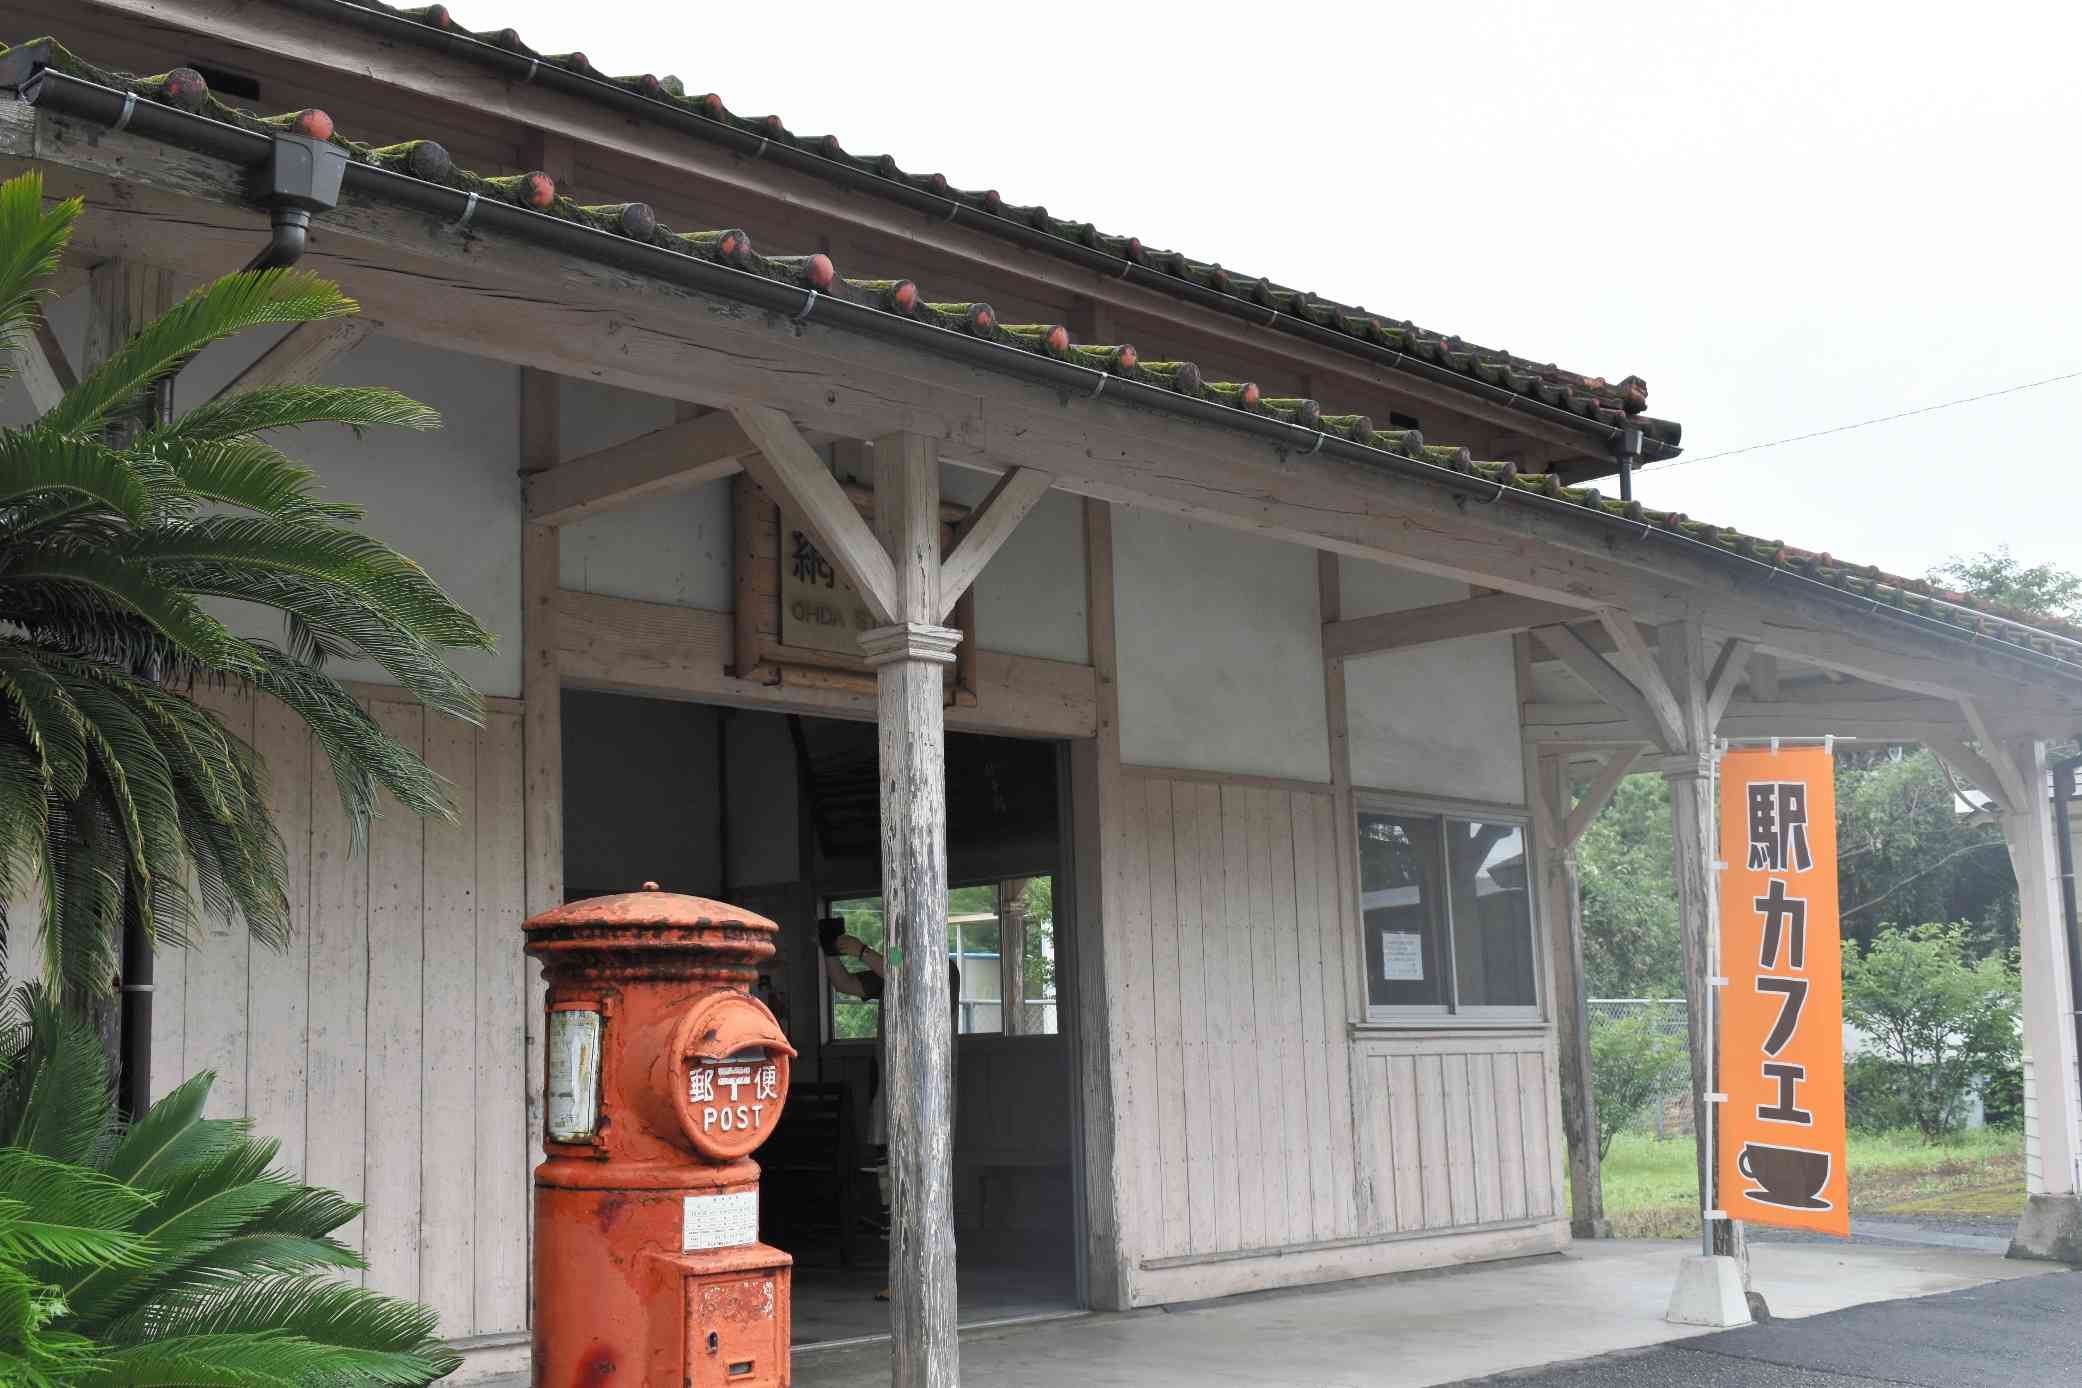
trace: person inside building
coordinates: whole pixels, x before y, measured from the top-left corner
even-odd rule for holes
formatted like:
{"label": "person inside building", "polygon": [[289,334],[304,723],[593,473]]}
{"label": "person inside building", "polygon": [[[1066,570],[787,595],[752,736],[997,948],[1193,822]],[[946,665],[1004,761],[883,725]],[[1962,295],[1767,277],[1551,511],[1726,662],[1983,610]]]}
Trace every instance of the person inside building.
{"label": "person inside building", "polygon": [[[884,953],[846,931],[843,917],[829,917],[819,920],[819,942],[824,958],[826,976],[834,992],[879,1002],[886,992],[889,963]],[[886,1151],[888,1140],[886,1088],[882,1081],[885,1056],[886,1016],[877,1008],[877,1063],[871,1079],[870,1143],[881,1152],[875,1169],[885,1216],[890,1204],[890,1174]],[[954,1096],[959,1093],[953,1069],[959,1051],[954,1039],[959,1033],[961,979],[958,962],[948,959],[950,1036],[949,1047],[949,1132],[954,1126]],[[863,967],[856,971],[846,967],[846,959],[857,960]],[[891,1292],[885,1285],[877,1299],[888,1300]]]}

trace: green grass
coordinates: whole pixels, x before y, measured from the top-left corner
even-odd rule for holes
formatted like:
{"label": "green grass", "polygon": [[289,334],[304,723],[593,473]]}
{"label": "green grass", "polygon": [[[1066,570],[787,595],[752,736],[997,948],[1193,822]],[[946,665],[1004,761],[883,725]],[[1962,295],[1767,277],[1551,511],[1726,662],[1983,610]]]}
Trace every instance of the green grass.
{"label": "green grass", "polygon": [[[2010,1214],[2023,1206],[2022,1137],[2015,1130],[1981,1129],[1962,1133],[1937,1144],[1928,1144],[1914,1131],[1850,1134],[1848,1149],[1853,1214]],[[1676,1238],[1690,1237],[1697,1229],[1698,1199],[1693,1143],[1689,1136],[1659,1141],[1643,1134],[1620,1134],[1602,1166],[1606,1212],[1617,1237]]]}

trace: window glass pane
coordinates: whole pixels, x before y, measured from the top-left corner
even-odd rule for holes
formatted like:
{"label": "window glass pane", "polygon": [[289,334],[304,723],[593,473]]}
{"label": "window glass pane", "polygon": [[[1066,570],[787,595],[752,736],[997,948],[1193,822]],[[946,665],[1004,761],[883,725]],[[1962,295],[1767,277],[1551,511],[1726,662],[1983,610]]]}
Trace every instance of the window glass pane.
{"label": "window glass pane", "polygon": [[1362,911],[1369,999],[1376,1006],[1445,1006],[1448,1000],[1445,984],[1445,955],[1440,927],[1444,906],[1440,885],[1439,819],[1361,811],[1358,817]]}
{"label": "window glass pane", "polygon": [[1025,912],[1023,937],[1021,1034],[1034,1035],[1055,1034],[1058,1029],[1056,970],[1056,939],[1053,906],[1053,879],[1049,877],[1027,878],[1022,897]]}
{"label": "window glass pane", "polygon": [[[996,911],[996,885],[959,887],[950,891],[947,936],[951,986],[959,1030],[966,1033],[995,1033],[1003,1031],[1002,980],[1000,957],[1002,930]],[[830,1034],[833,1040],[872,1039],[878,1035],[880,1002],[826,989],[831,1009]],[[886,927],[880,898],[857,898],[830,902],[830,913],[846,920],[846,931],[880,953],[885,950]],[[850,972],[860,972],[865,966],[853,961],[845,962]]]}
{"label": "window glass pane", "polygon": [[1536,1004],[1535,963],[1524,833],[1519,825],[1454,819],[1445,821],[1453,923],[1454,963],[1460,1008],[1493,1007],[1531,1007]]}
{"label": "window glass pane", "polygon": [[[878,1030],[879,1002],[827,990],[832,1004],[831,1035],[834,1040],[874,1038]],[[878,897],[835,901],[830,904],[830,914],[842,917],[846,923],[846,931],[880,953],[885,948],[886,930],[881,901]],[[848,960],[850,969],[856,973],[866,966]]]}

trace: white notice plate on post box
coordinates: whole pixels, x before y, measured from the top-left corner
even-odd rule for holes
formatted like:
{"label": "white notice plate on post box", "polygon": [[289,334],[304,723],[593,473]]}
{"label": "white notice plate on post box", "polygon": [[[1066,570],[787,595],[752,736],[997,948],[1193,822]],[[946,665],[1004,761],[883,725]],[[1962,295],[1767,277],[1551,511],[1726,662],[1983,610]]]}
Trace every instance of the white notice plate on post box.
{"label": "white notice plate on post box", "polygon": [[746,1245],[758,1241],[758,1192],[753,1190],[727,1194],[683,1197],[682,1250],[689,1251]]}
{"label": "white notice plate on post box", "polygon": [[600,1063],[601,1014],[595,1010],[561,1009],[549,1013],[546,1134],[552,1142],[586,1142],[594,1136],[598,1125]]}

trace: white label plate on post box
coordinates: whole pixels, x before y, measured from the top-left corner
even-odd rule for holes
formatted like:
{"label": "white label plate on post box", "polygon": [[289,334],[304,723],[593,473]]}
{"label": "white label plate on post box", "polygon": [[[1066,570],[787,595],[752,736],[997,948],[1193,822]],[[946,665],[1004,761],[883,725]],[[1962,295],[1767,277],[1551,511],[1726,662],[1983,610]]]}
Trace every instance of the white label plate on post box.
{"label": "white label plate on post box", "polygon": [[546,1134],[551,1141],[588,1142],[597,1131],[599,1098],[601,1014],[593,1010],[561,1009],[549,1013]]}
{"label": "white label plate on post box", "polygon": [[746,1245],[758,1241],[758,1192],[754,1190],[727,1194],[683,1197],[682,1251],[689,1251]]}

